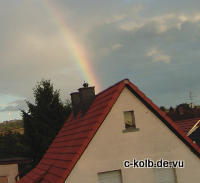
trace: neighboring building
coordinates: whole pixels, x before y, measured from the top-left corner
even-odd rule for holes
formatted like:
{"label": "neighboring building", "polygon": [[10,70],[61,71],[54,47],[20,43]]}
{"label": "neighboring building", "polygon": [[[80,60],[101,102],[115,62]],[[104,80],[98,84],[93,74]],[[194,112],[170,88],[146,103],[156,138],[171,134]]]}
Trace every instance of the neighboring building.
{"label": "neighboring building", "polygon": [[[19,183],[78,183],[158,183],[164,182],[177,183],[196,183],[200,181],[200,149],[197,144],[193,143],[191,139],[163,112],[133,84],[127,79],[125,79],[95,96],[93,87],[88,87],[87,85],[78,92],[71,94],[72,98],[73,112],[67,120],[40,162],[35,168],[19,181]],[[162,158],[166,160],[184,160],[185,168],[124,168],[123,164],[125,160],[132,160],[134,157],[138,160],[142,160],[149,158],[155,161]]]}
{"label": "neighboring building", "polygon": [[[193,129],[192,128],[195,124],[196,123],[200,120],[200,116],[199,118],[194,118],[182,120],[176,121],[175,122],[183,132],[184,133],[186,134],[191,130],[189,129]],[[200,123],[197,125],[200,126]]]}
{"label": "neighboring building", "polygon": [[199,126],[189,135],[188,135],[193,141],[193,143],[196,143],[200,148],[200,127]]}
{"label": "neighboring building", "polygon": [[185,134],[190,137],[193,141],[193,143],[196,143],[200,148],[200,118],[193,118],[191,119],[183,120],[179,121],[176,121],[176,123]]}
{"label": "neighboring building", "polygon": [[0,183],[15,183],[22,177],[23,171],[27,164],[28,164],[32,161],[30,159],[26,158],[10,158],[8,159],[0,159]]}

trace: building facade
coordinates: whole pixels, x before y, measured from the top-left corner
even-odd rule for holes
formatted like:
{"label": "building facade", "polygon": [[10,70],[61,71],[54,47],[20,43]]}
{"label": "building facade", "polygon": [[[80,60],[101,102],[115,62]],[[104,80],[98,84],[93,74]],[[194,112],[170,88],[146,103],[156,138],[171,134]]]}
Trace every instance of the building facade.
{"label": "building facade", "polygon": [[[198,183],[200,179],[199,169],[200,171],[200,149],[198,145],[192,142],[192,140],[184,134],[176,124],[170,119],[147,97],[132,83],[127,78],[105,90],[94,97],[94,92],[92,87],[87,86],[72,96],[73,110],[77,113],[72,113],[38,165],[29,173],[18,182],[31,183],[41,182],[64,183],[76,183],[80,182],[95,183],[161,183],[165,182],[176,183]],[[170,161],[176,161],[180,163],[180,168],[173,168],[169,166],[156,168],[155,166],[147,168],[143,166],[145,161],[150,160],[158,163],[162,160]],[[142,167],[126,167],[134,160],[142,163],[137,164],[133,163],[135,165],[141,165]],[[90,105],[82,104],[88,100]],[[91,96],[92,100],[87,99]],[[86,91],[90,91],[88,95]]]}

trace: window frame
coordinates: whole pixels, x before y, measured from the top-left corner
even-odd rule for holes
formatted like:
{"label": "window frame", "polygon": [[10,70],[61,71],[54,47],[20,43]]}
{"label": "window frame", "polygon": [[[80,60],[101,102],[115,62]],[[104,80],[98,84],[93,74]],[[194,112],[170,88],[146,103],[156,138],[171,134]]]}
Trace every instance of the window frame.
{"label": "window frame", "polygon": [[[123,111],[124,123],[125,129],[124,127],[123,132],[132,132],[137,131],[140,129],[136,127],[135,119],[135,115],[134,110],[125,110],[127,111]],[[131,115],[130,115],[132,119],[131,118],[132,122],[132,127],[131,124],[128,128],[127,124],[128,125],[126,122],[126,113],[131,113]]]}
{"label": "window frame", "polygon": [[162,170],[171,169],[173,173],[174,179],[174,183],[178,183],[177,177],[176,170],[175,168],[153,168],[154,174],[154,182],[156,183],[156,173],[159,173],[155,171],[157,171],[157,169]]}
{"label": "window frame", "polygon": [[98,172],[97,175],[98,183],[99,183],[99,178],[100,174],[108,173],[115,172],[119,172],[120,176],[120,179],[121,183],[123,183],[123,178],[121,169],[116,169],[118,170],[112,170],[108,171]]}

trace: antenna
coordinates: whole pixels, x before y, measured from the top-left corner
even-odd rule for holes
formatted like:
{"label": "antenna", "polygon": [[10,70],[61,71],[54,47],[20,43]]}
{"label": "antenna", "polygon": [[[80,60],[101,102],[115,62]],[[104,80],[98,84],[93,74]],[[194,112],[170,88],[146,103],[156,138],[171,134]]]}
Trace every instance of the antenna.
{"label": "antenna", "polygon": [[84,80],[83,87],[87,88],[88,86],[88,82],[87,84]]}
{"label": "antenna", "polygon": [[189,95],[187,99],[185,100],[188,100],[190,104],[190,107],[193,107],[194,103],[194,98],[195,98],[197,97],[193,95],[191,89],[189,92]]}
{"label": "antenna", "polygon": [[9,118],[9,122],[11,119],[11,112],[9,110],[8,114]]}
{"label": "antenna", "polygon": [[193,98],[196,97],[192,95],[192,91],[190,89],[189,94],[189,99],[192,105],[193,102]]}

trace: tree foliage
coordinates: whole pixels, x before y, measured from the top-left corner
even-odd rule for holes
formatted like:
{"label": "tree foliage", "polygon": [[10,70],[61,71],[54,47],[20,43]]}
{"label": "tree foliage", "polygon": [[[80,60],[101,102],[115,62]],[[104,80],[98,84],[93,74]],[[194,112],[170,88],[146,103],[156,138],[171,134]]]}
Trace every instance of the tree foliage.
{"label": "tree foliage", "polygon": [[29,147],[29,155],[33,160],[35,166],[40,160],[54,138],[63,124],[66,119],[69,115],[71,111],[71,105],[67,100],[64,104],[60,99],[60,95],[59,90],[54,90],[53,85],[50,80],[43,80],[39,82],[33,90],[34,98],[35,99],[34,104],[28,101],[26,101],[28,107],[28,111],[22,111],[22,115],[24,123],[24,144]]}
{"label": "tree foliage", "polygon": [[198,106],[193,106],[192,104],[182,103],[180,104],[173,108],[174,107],[170,107],[169,109],[164,108],[166,107],[161,106],[160,109],[166,112],[166,113],[171,119],[175,121],[188,119],[200,117],[200,107]]}
{"label": "tree foliage", "polygon": [[23,135],[22,135],[18,133],[13,133],[9,131],[8,132],[6,135],[0,135],[0,157],[1,159],[5,158],[22,157],[26,156],[26,152],[28,152],[28,147],[24,146],[23,143]]}
{"label": "tree foliage", "polygon": [[165,112],[166,110],[167,109],[163,106],[161,106],[160,109]]}

